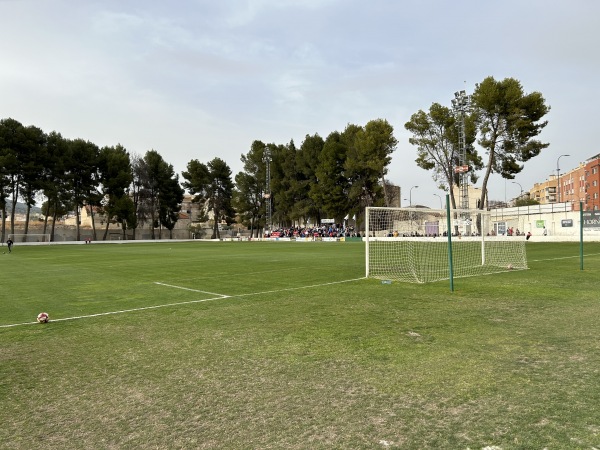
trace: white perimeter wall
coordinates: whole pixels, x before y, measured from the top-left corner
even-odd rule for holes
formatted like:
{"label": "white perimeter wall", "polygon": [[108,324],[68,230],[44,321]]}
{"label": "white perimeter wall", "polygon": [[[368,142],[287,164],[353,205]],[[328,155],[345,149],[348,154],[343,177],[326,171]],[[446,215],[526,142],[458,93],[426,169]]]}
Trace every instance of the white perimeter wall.
{"label": "white perimeter wall", "polygon": [[[491,223],[506,222],[507,229],[511,227],[516,231],[517,229],[521,232],[531,232],[535,241],[579,241],[580,235],[580,211],[531,214],[518,214],[515,208],[509,208],[502,210],[492,210]],[[584,240],[600,241],[600,228],[595,229],[583,229]],[[571,219],[573,226],[569,227],[562,226],[562,221],[566,219]],[[543,227],[542,222],[547,230],[547,236],[543,235]]]}

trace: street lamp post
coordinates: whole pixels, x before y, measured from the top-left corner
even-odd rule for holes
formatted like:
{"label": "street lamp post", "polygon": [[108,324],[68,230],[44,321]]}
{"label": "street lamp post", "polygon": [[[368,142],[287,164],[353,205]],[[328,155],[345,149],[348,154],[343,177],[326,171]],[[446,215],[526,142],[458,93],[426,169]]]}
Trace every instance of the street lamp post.
{"label": "street lamp post", "polygon": [[517,184],[520,188],[520,194],[519,199],[521,199],[522,201],[523,193],[523,189],[520,183],[516,182],[513,181],[512,184]]}
{"label": "street lamp post", "polygon": [[420,186],[412,186],[409,191],[409,206],[412,207],[412,190],[413,188],[417,188]]}
{"label": "street lamp post", "polygon": [[559,162],[561,157],[566,156],[571,156],[568,154],[562,154],[564,155],[560,155],[557,160],[557,203],[561,202],[560,201],[560,175]]}
{"label": "street lamp post", "polygon": [[443,209],[442,203],[442,199],[440,195],[439,194],[435,194],[435,192],[433,195],[439,198],[440,204],[440,209]]}

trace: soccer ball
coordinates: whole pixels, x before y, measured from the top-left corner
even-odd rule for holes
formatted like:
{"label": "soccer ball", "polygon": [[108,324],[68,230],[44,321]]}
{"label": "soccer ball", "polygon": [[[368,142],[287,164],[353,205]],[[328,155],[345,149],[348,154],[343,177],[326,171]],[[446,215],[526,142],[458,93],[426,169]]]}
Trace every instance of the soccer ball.
{"label": "soccer ball", "polygon": [[508,264],[507,268],[509,269],[507,270],[512,270],[513,269],[513,265],[512,264]]}
{"label": "soccer ball", "polygon": [[49,316],[47,313],[43,312],[39,314],[38,313],[37,320],[40,323],[47,323],[49,320]]}

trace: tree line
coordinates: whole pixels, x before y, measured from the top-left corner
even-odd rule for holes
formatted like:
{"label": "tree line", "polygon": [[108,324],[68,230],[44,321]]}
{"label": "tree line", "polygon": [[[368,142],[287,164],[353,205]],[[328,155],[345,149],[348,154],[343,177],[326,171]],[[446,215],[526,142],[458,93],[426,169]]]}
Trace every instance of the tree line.
{"label": "tree line", "polygon": [[[30,222],[30,212],[40,194],[46,199],[41,206],[44,217],[44,234],[49,233],[53,239],[56,220],[73,210],[76,217],[76,239],[80,240],[80,215],[82,207],[88,207],[93,219],[95,212],[102,212],[107,218],[103,238],[106,239],[110,222],[122,224],[123,234],[128,229],[134,230],[139,226],[147,223],[152,225],[152,237],[155,238],[155,228],[172,230],[177,220],[184,193],[172,166],[165,161],[157,151],[150,150],[142,157],[129,154],[122,145],[101,147],[83,139],[68,139],[54,131],[47,134],[35,126],[24,126],[14,118],[0,120],[0,209],[2,216],[2,240],[6,234],[7,205],[10,205],[10,233],[14,235],[16,203],[21,199],[26,205],[26,218],[23,233],[28,234]],[[97,240],[97,231],[93,220],[93,238]],[[48,222],[51,218],[50,229]]]}
{"label": "tree line", "polygon": [[[80,215],[82,208],[87,207],[92,215],[93,239],[97,239],[102,230],[96,230],[94,215],[100,213],[107,218],[102,239],[107,238],[109,223],[120,223],[123,232],[149,226],[153,240],[164,229],[172,231],[178,219],[186,189],[204,213],[200,219],[205,220],[210,212],[214,218],[212,238],[219,237],[218,223],[230,224],[237,220],[257,235],[266,225],[267,202],[271,202],[272,222],[278,226],[290,226],[296,223],[319,223],[322,217],[342,218],[350,213],[359,214],[365,206],[386,204],[385,196],[387,167],[397,143],[390,123],[380,119],[371,121],[364,126],[348,125],[343,132],[333,132],[325,140],[318,135],[307,136],[298,149],[292,141],[285,146],[254,141],[249,152],[241,156],[244,170],[233,177],[227,162],[217,157],[206,163],[194,159],[188,163],[181,182],[172,165],[166,162],[156,150],[149,150],[144,156],[132,155],[121,145],[101,147],[83,139],[67,139],[55,131],[46,134],[37,126],[24,126],[14,118],[0,120],[0,210],[2,214],[2,240],[6,234],[7,210],[10,214],[10,233],[14,235],[16,203],[20,200],[24,202],[27,209],[24,233],[28,234],[31,210],[41,195],[45,200],[41,206],[44,219],[44,232],[53,236],[57,219],[73,211],[76,217],[76,239],[80,240]],[[267,165],[270,170],[270,179],[266,177]]]}
{"label": "tree line", "polygon": [[[5,237],[7,205],[11,205],[11,233],[13,233],[16,202],[21,198],[27,207],[25,234],[29,226],[29,213],[39,194],[43,195],[44,233],[51,217],[51,236],[57,218],[73,210],[77,220],[77,240],[80,240],[79,219],[81,208],[89,207],[92,214],[99,210],[107,219],[103,239],[107,236],[109,222],[120,222],[123,232],[149,226],[153,239],[165,229],[171,233],[177,221],[186,189],[199,204],[203,220],[212,215],[212,238],[219,237],[219,224],[238,221],[255,235],[268,226],[287,227],[305,223],[319,224],[322,218],[334,218],[339,224],[346,217],[355,217],[361,222],[366,206],[390,206],[398,189],[386,179],[392,154],[398,145],[392,127],[385,119],[371,120],[365,125],[348,124],[344,130],[331,132],[325,139],[317,134],[306,136],[298,148],[293,141],[283,145],[254,140],[249,151],[240,157],[244,169],[232,178],[232,170],[220,157],[205,163],[194,158],[188,163],[181,182],[172,165],[166,162],[156,150],[148,150],[144,156],[132,155],[121,145],[101,148],[84,139],[67,139],[54,131],[48,134],[34,126],[25,126],[11,118],[0,120],[0,209],[2,213],[2,237]],[[509,78],[499,81],[490,76],[477,85],[466,110],[459,115],[457,111],[434,102],[427,113],[420,109],[404,126],[413,136],[408,140],[417,150],[416,165],[431,172],[438,186],[451,194],[452,207],[456,207],[452,188],[462,181],[454,169],[459,163],[459,124],[466,144],[466,160],[472,182],[477,179],[476,171],[484,168],[481,209],[486,202],[488,180],[494,172],[509,180],[522,170],[524,162],[536,156],[549,145],[535,139],[548,122],[542,120],[550,109],[540,93],[525,94],[519,80]],[[475,141],[487,155],[487,163],[475,147]],[[97,231],[92,219],[94,240]]]}

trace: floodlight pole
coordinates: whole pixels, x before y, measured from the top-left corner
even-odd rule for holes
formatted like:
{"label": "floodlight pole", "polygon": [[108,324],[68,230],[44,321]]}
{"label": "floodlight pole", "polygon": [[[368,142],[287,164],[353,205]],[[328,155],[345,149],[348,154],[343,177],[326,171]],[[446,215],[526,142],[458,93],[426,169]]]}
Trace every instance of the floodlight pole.
{"label": "floodlight pole", "polygon": [[470,100],[470,98],[463,89],[462,91],[455,92],[455,97],[451,103],[457,115],[458,147],[459,166],[455,167],[455,172],[459,174],[460,186],[459,184],[460,207],[467,210],[469,207],[468,189],[469,169],[466,154],[465,116]]}
{"label": "floodlight pole", "polygon": [[266,166],[266,183],[264,196],[265,200],[266,211],[265,226],[265,235],[267,230],[269,230],[269,237],[272,226],[272,204],[270,182],[271,177],[270,173],[271,151],[269,147],[267,146],[264,151],[264,158]]}
{"label": "floodlight pole", "polygon": [[433,195],[439,198],[440,204],[440,209],[443,209],[441,196],[437,194],[434,193]]}

